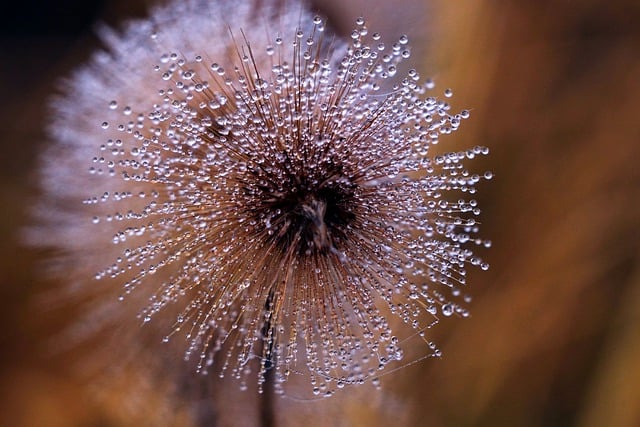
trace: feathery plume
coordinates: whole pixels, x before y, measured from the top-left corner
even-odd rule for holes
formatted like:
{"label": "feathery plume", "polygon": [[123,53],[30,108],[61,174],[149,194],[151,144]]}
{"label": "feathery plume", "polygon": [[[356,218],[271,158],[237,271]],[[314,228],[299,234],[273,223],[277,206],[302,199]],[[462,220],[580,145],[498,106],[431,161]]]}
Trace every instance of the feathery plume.
{"label": "feathery plume", "polygon": [[[441,316],[468,316],[464,304],[449,300],[447,287],[455,297],[464,288],[467,263],[488,268],[466,245],[490,245],[476,237],[477,202],[450,196],[456,192],[471,194],[481,177],[465,170],[464,161],[488,153],[485,147],[433,156],[429,152],[442,136],[456,131],[469,112],[452,113],[448,103],[429,94],[435,85],[412,70],[399,78],[398,64],[410,57],[407,36],[388,46],[358,18],[349,39],[328,35],[322,18],[311,15],[301,6],[283,8],[271,1],[186,0],[154,9],[147,20],[131,22],[123,31],[101,30],[107,48],[69,78],[56,102],[50,133],[54,142],[42,160],[44,197],[39,216],[43,225],[35,234],[38,244],[58,247],[72,292],[84,295],[88,322],[104,326],[132,315],[125,307],[136,307],[140,319],[165,333],[164,342],[186,337],[186,358],[194,360],[196,371],[236,376],[244,388],[249,377],[258,378],[260,388],[269,374],[278,393],[294,377],[303,377],[314,394],[329,395],[337,388],[376,379],[391,363],[403,364],[404,339],[419,337],[429,344],[428,356],[440,353],[424,334]],[[393,327],[394,316],[407,326]]]}

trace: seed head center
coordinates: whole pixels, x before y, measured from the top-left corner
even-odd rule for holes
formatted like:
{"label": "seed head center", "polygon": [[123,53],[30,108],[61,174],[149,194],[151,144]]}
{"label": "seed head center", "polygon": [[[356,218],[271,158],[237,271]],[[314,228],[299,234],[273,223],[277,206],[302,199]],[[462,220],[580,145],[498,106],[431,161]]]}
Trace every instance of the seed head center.
{"label": "seed head center", "polygon": [[328,250],[332,247],[331,237],[325,218],[327,207],[327,202],[324,200],[315,198],[315,196],[310,196],[300,204],[301,215],[308,221],[306,225],[307,229],[306,235],[311,236],[311,240],[315,249],[324,252]]}
{"label": "seed head center", "polygon": [[302,255],[321,254],[336,252],[338,242],[345,238],[345,228],[354,220],[355,214],[351,211],[354,204],[354,189],[345,182],[327,181],[320,185],[314,185],[302,179],[297,185],[292,183],[286,191],[275,191],[268,197],[269,202],[264,206],[270,213],[265,215],[269,220],[270,234],[280,249],[286,252],[292,249]]}

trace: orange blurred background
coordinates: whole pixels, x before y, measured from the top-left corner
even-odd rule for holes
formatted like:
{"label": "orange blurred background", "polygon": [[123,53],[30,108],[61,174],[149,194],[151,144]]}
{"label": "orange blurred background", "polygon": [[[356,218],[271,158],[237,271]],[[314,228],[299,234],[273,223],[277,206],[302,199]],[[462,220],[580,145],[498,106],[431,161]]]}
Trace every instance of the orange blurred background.
{"label": "orange blurred background", "polygon": [[[397,36],[405,32],[413,36],[413,62],[423,75],[433,75],[440,89],[454,88],[453,107],[471,109],[472,116],[456,134],[442,140],[448,151],[478,144],[490,147],[492,155],[473,164],[478,170],[491,169],[496,178],[481,185],[477,199],[482,210],[482,235],[493,240],[493,248],[481,254],[491,265],[489,272],[471,272],[471,318],[444,321],[433,330],[444,358],[424,361],[385,378],[381,392],[352,390],[318,403],[275,401],[273,425],[342,426],[640,426],[640,87],[640,3],[633,0],[534,1],[436,0],[425,3],[415,0],[374,4],[360,0],[342,4],[336,0],[315,5],[343,30],[361,13],[370,19],[369,27]],[[72,375],[65,357],[52,357],[43,351],[51,323],[58,321],[32,309],[33,296],[56,285],[41,278],[42,261],[47,253],[19,246],[19,231],[27,222],[27,210],[37,193],[34,178],[37,152],[46,144],[43,129],[47,122],[46,101],[58,79],[83,60],[97,44],[90,27],[98,19],[114,24],[127,17],[144,15],[143,1],[71,2],[64,9],[30,0],[6,16],[0,36],[0,94],[0,127],[4,133],[0,145],[0,326],[0,426],[64,426],[209,425],[186,404],[175,405],[163,391],[163,379],[143,376],[119,380],[101,401],[89,398],[97,384],[87,384]],[[209,403],[219,425],[262,425],[251,395],[228,392]],[[129,400],[135,388],[136,402]]]}

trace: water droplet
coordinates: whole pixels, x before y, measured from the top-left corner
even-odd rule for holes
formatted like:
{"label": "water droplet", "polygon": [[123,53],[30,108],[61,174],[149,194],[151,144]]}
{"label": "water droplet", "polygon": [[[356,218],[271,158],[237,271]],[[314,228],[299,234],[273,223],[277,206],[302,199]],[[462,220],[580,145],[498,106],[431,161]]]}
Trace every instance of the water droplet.
{"label": "water droplet", "polygon": [[442,313],[443,315],[448,317],[452,315],[454,312],[454,307],[452,304],[448,303],[449,304],[444,304],[441,308]]}

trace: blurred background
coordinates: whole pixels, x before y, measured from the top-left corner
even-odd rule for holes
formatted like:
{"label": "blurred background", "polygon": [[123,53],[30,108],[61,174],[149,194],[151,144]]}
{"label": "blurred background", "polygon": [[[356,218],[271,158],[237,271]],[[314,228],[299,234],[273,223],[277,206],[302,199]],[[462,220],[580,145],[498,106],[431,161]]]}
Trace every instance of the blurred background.
{"label": "blurred background", "polygon": [[[470,108],[472,115],[459,132],[442,140],[447,151],[480,144],[491,148],[491,156],[474,163],[474,168],[492,170],[496,178],[482,185],[477,198],[482,212],[482,236],[493,240],[493,248],[481,254],[491,265],[489,272],[471,272],[471,318],[445,320],[432,331],[444,354],[441,360],[426,360],[384,378],[382,391],[351,390],[315,404],[276,399],[270,425],[345,426],[640,426],[640,157],[640,3],[636,0],[526,1],[446,0],[378,2],[332,0],[313,4],[344,32],[357,15],[367,16],[370,28],[396,37],[408,32],[415,49],[411,60],[423,75],[433,75],[439,88],[453,87],[455,109]],[[165,392],[157,373],[117,379],[96,399],[92,398],[97,387],[74,376],[66,358],[43,350],[57,319],[32,309],[34,296],[57,285],[41,278],[42,261],[48,254],[20,246],[19,230],[27,223],[27,210],[37,193],[34,177],[37,154],[45,144],[46,103],[58,79],[83,61],[98,44],[92,30],[97,21],[115,24],[128,17],[143,16],[147,3],[120,0],[51,2],[23,0],[4,13],[0,34],[0,207],[0,426],[56,426],[213,425]],[[218,425],[264,425],[253,394],[217,393],[209,412]]]}

